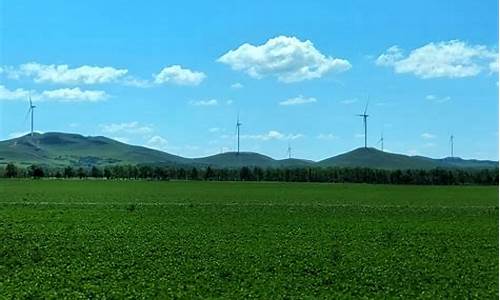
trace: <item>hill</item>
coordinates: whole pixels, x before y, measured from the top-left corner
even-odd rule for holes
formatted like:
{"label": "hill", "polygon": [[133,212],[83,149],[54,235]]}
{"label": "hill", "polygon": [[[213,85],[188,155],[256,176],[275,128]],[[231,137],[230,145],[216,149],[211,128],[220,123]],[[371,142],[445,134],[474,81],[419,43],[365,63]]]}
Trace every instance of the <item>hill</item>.
{"label": "hill", "polygon": [[128,145],[102,136],[92,137],[87,137],[77,134],[71,134],[52,132],[41,134],[27,135],[17,138],[0,142],[0,163],[6,163],[12,161],[22,165],[38,164],[50,166],[81,166],[119,164],[161,163],[176,164],[188,164],[192,162],[188,159],[159,151],[139,146]]}
{"label": "hill", "polygon": [[381,169],[429,169],[441,167],[442,168],[497,168],[499,163],[494,161],[466,160],[459,158],[453,158],[435,159],[419,156],[410,156],[385,152],[372,148],[359,148],[352,151],[329,158],[318,162],[317,165],[323,167],[363,167]]}
{"label": "hill", "polygon": [[317,162],[294,158],[278,160],[262,154],[251,152],[227,152],[206,157],[190,159],[151,149],[145,147],[126,144],[101,136],[96,137],[54,132],[49,133],[29,135],[0,142],[0,165],[12,162],[26,166],[33,164],[55,167],[62,167],[70,165],[76,167],[102,166],[120,164],[146,164],[168,166],[183,166],[187,167],[200,166],[211,166],[217,168],[237,168],[245,166],[266,168],[323,167],[362,167],[382,169],[429,169],[438,167],[445,168],[498,168],[498,161],[466,160],[459,158],[451,158],[435,159],[419,156],[412,156],[383,152],[373,148],[360,148]]}
{"label": "hill", "polygon": [[306,160],[290,158],[291,159],[276,160],[268,156],[252,152],[227,152],[202,158],[193,159],[193,161],[199,164],[207,165],[220,168],[249,167],[259,167],[263,168],[274,167],[298,167],[311,166],[315,162]]}

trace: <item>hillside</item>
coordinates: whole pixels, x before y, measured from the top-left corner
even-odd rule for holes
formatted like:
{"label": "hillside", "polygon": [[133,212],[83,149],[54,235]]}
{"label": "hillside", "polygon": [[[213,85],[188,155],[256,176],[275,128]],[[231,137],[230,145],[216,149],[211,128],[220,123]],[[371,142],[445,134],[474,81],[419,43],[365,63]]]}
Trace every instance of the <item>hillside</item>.
{"label": "hillside", "polygon": [[72,134],[52,132],[41,134],[36,134],[32,137],[28,135],[21,137],[0,142],[0,165],[12,162],[25,166],[35,164],[54,167],[75,166],[89,167],[94,165],[101,166],[119,164],[146,164],[168,166],[181,165],[186,167],[197,166],[211,166],[217,168],[259,167],[263,168],[274,167],[292,168],[297,167],[363,167],[383,169],[429,169],[438,167],[447,168],[498,168],[498,161],[466,160],[459,158],[451,158],[435,159],[419,156],[412,156],[383,152],[373,148],[360,148],[317,162],[295,158],[278,160],[262,154],[250,152],[228,152],[200,158],[190,159],[143,147],[130,145],[100,136],[94,137],[90,136],[86,137],[78,134]]}
{"label": "hillside", "polygon": [[252,152],[228,152],[202,158],[193,159],[194,162],[215,167],[224,168],[230,168],[247,166],[248,167],[259,167],[263,168],[272,167],[299,167],[310,166],[315,163],[312,161],[297,159],[290,159],[276,160],[268,156]]}
{"label": "hillside", "polygon": [[385,152],[372,148],[359,148],[318,162],[317,165],[323,167],[363,167],[381,169],[430,169],[439,167],[444,168],[494,168],[498,167],[498,162],[493,161],[467,160],[459,158],[453,158],[435,159],[419,156],[410,156]]}
{"label": "hillside", "polygon": [[17,138],[0,142],[0,163],[6,163],[12,161],[22,165],[37,164],[53,166],[64,166],[68,165],[77,166],[120,164],[160,163],[177,164],[189,164],[191,160],[144,147],[128,145],[105,137],[86,137],[76,134],[71,134],[50,132],[50,133],[27,135]]}

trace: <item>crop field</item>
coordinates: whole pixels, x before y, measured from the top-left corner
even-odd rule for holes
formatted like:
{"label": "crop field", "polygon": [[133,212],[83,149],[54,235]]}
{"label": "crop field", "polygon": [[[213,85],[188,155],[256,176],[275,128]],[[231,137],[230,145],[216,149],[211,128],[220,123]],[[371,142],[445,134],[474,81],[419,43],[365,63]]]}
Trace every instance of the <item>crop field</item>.
{"label": "crop field", "polygon": [[286,298],[467,298],[498,299],[498,187],[454,186],[443,187],[335,184],[118,181],[90,180],[0,180],[0,298],[261,298],[265,299]]}

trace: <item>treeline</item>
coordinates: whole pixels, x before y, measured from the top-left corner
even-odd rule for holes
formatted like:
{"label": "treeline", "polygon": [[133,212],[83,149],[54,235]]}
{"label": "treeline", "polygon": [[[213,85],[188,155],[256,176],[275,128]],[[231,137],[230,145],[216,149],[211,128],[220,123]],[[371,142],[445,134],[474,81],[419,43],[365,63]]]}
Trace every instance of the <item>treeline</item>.
{"label": "treeline", "polygon": [[81,178],[128,179],[173,180],[237,181],[272,181],[295,182],[319,182],[352,183],[437,185],[467,185],[471,184],[484,185],[498,185],[498,169],[483,169],[479,170],[467,169],[445,169],[439,168],[428,170],[386,170],[362,168],[274,168],[244,167],[237,169],[202,167],[202,168],[164,167],[144,165],[140,166],[128,165],[109,166],[102,168],[94,166],[89,168],[78,168],[68,167],[60,169],[50,169],[35,165],[25,168],[9,163],[0,173],[1,177],[14,178]]}

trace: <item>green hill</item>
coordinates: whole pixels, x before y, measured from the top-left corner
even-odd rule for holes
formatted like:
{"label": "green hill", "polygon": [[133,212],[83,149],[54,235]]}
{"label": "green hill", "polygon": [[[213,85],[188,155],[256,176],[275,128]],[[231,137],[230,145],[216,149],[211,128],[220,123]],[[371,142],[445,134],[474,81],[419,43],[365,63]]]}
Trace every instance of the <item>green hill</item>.
{"label": "green hill", "polygon": [[119,164],[162,163],[175,164],[188,164],[192,162],[188,159],[144,147],[128,145],[105,137],[86,137],[76,134],[71,134],[51,132],[50,133],[27,135],[17,138],[0,142],[0,163],[4,164],[12,161],[22,165],[38,164],[50,166],[81,166]]}
{"label": "green hill", "polygon": [[435,159],[419,156],[410,156],[385,152],[372,148],[359,148],[352,151],[329,158],[318,162],[317,165],[323,167],[363,167],[381,169],[430,169],[439,167],[444,168],[494,168],[498,167],[498,162],[492,161],[466,160],[458,158]]}
{"label": "green hill", "polygon": [[261,154],[250,152],[228,152],[219,154],[202,158],[193,159],[194,162],[220,168],[243,167],[243,166],[252,167],[256,166],[265,167],[270,166],[268,167],[274,166],[276,161],[270,157]]}
{"label": "green hill", "polygon": [[245,166],[252,167],[258,166],[262,168],[273,167],[291,168],[298,167],[363,167],[383,169],[429,169],[438,167],[447,168],[498,168],[498,162],[493,161],[467,160],[456,158],[433,159],[420,156],[409,156],[384,152],[371,148],[361,148],[317,162],[295,158],[278,160],[262,154],[250,152],[229,152],[201,158],[189,159],[144,147],[125,144],[102,136],[94,137],[63,133],[52,132],[48,133],[29,135],[5,141],[0,141],[0,165],[12,162],[25,166],[35,164],[54,167],[75,166],[89,167],[94,165],[99,166],[122,164],[144,164],[168,166],[179,165],[188,167],[193,166],[211,166],[217,168],[237,168]]}

